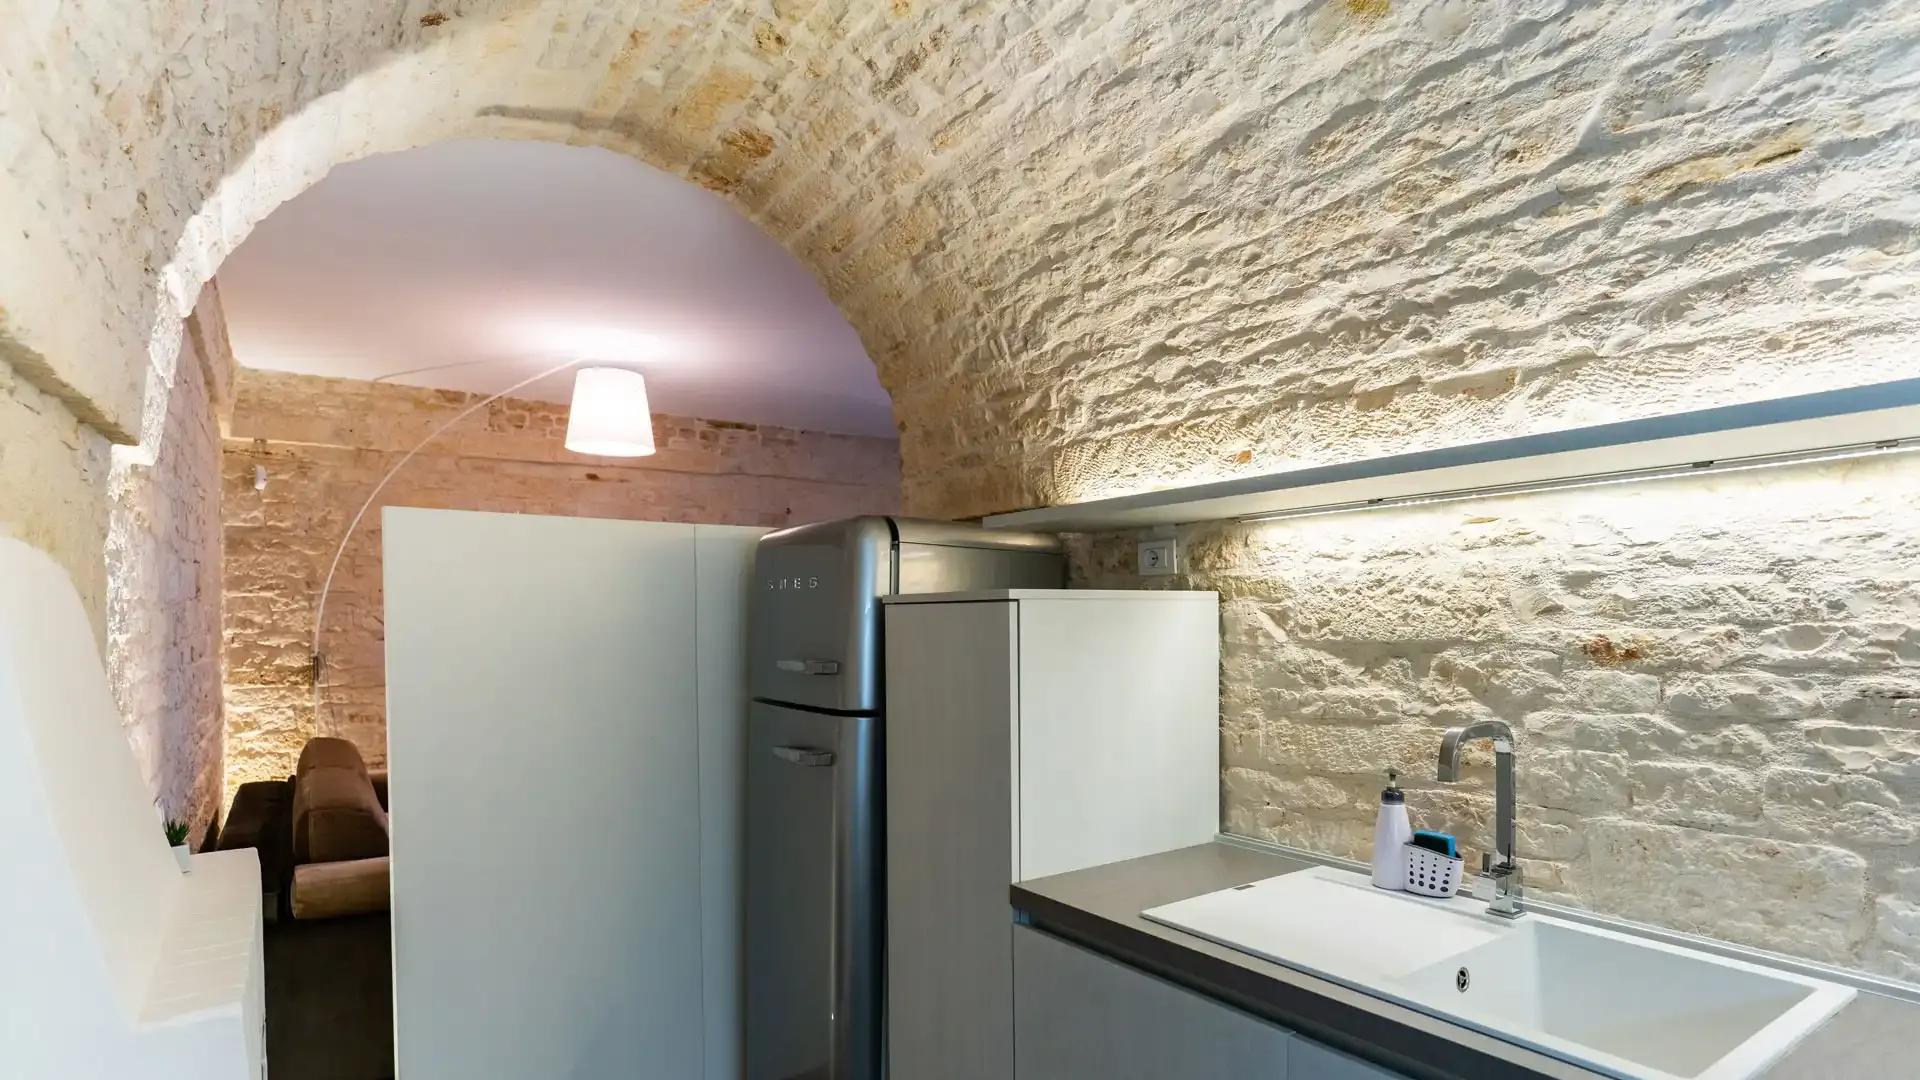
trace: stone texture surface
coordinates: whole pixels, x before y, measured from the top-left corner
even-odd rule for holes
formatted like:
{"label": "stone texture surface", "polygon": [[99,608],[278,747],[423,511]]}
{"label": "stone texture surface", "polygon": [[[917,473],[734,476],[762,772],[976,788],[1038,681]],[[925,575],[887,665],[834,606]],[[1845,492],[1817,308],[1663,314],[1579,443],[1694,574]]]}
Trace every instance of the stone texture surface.
{"label": "stone texture surface", "polygon": [[930,3],[925,0],[691,0],[665,5],[542,0],[155,3],[123,11],[5,0],[0,123],[0,300],[15,370],[109,433],[136,431],[173,346],[166,328],[251,225],[339,161],[456,136],[529,137],[608,145],[721,191],[810,266],[862,336],[898,406],[910,509],[956,516],[1188,479],[1360,456],[1888,376],[1907,369],[1916,321],[1915,109],[1920,109],[1920,9],[1852,0],[1504,0],[1221,4],[1191,0]]}
{"label": "stone texture surface", "polygon": [[107,587],[103,555],[108,530],[109,508],[110,443],[100,433],[77,420],[61,400],[41,391],[0,359],[0,533],[26,541],[52,554],[70,575],[104,642]]}
{"label": "stone texture surface", "polygon": [[[165,421],[182,320],[200,286],[257,220],[341,161],[448,138],[498,135],[607,145],[720,191],[810,266],[865,341],[897,406],[909,510],[951,517],[1912,374],[1920,264],[1920,6],[1843,0],[1308,0],[1268,5],[1185,1],[684,0],[662,5],[573,0],[243,0],[103,6],[0,0],[0,520],[68,565],[104,623],[105,437],[131,443]],[[1664,805],[1652,829],[1752,822],[1753,790],[1703,772],[1635,770],[1656,745],[1682,765],[1809,769],[1879,781],[1901,799],[1920,755],[1910,716],[1869,692],[1911,657],[1915,642],[1877,579],[1854,574],[1842,595],[1794,592],[1797,570],[1741,555],[1737,574],[1651,559],[1659,543],[1567,516],[1538,541],[1477,525],[1415,531],[1370,571],[1335,545],[1296,568],[1347,591],[1298,603],[1297,616],[1237,608],[1230,629],[1229,791],[1243,827],[1276,828],[1275,807],[1357,798],[1382,754],[1411,751],[1406,696],[1446,690],[1425,720],[1497,710],[1554,732],[1563,789],[1532,816],[1535,843],[1570,853],[1539,868],[1542,883],[1574,893],[1586,816]],[[1817,577],[1874,562],[1893,536],[1784,508],[1762,530]],[[1875,916],[1860,937],[1803,941],[1887,967],[1913,960],[1909,899],[1885,878],[1889,848],[1864,849]],[[1454,562],[1560,549],[1552,573],[1506,592],[1453,576]],[[1567,676],[1640,663],[1643,633],[1659,648],[1657,701],[1632,682],[1576,688]],[[1284,677],[1250,659],[1282,632],[1345,650],[1299,646]],[[1776,777],[1761,784],[1757,825],[1800,834],[1767,794],[1802,790]],[[1354,839],[1349,815],[1289,824],[1328,846]],[[1820,794],[1882,824],[1871,788]],[[1657,571],[1659,588],[1611,598],[1594,585]],[[1529,628],[1567,623],[1590,631],[1583,645]],[[1221,574],[1251,539],[1216,538]],[[1311,721],[1255,730],[1252,710]],[[1481,808],[1476,795],[1447,793],[1447,814]],[[1238,580],[1276,580],[1255,555]],[[1257,763],[1318,762],[1298,775]]]}
{"label": "stone texture surface", "polygon": [[[385,762],[383,629],[379,506],[390,505],[772,527],[867,513],[897,513],[901,497],[898,444],[884,440],[656,416],[657,455],[641,459],[597,459],[564,451],[565,406],[503,398],[465,418],[415,456],[382,492],[345,549],[325,609],[321,707],[317,721],[310,663],[318,595],[349,522],[381,480],[419,441],[481,399],[461,393],[242,370],[225,456],[221,497],[225,523],[226,786],[288,774],[303,743],[318,733],[351,738],[372,766]],[[266,489],[256,490],[256,468],[266,470]]]}
{"label": "stone texture surface", "polygon": [[157,802],[167,816],[188,822],[195,845],[222,808],[223,732],[221,644],[222,527],[218,497],[221,463],[220,396],[230,387],[233,362],[212,288],[200,314],[189,321],[164,420],[154,438],[135,447],[114,447],[110,484],[113,499],[105,562],[108,573],[106,667],[136,756]]}
{"label": "stone texture surface", "polygon": [[1075,575],[1088,585],[1206,587],[1223,593],[1223,811],[1231,831],[1365,859],[1385,767],[1403,768],[1415,825],[1456,833],[1477,850],[1491,838],[1491,751],[1477,748],[1468,780],[1456,787],[1432,782],[1442,729],[1484,718],[1504,719],[1518,732],[1519,840],[1530,887],[1552,898],[1663,925],[1917,980],[1920,973],[1920,622],[1920,453],[1844,463],[1240,526],[1212,525],[1182,530],[1183,575],[1145,581],[1132,574],[1134,535],[1081,538]]}

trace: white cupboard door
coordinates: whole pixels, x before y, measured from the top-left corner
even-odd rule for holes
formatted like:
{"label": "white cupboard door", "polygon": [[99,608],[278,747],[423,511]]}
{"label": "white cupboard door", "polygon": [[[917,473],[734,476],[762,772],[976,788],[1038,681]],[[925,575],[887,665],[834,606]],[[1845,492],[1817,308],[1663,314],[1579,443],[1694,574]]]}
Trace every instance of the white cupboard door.
{"label": "white cupboard door", "polygon": [[1186,599],[1020,599],[1019,877],[1025,881],[1212,841],[1219,827],[1218,601],[1209,593]]}
{"label": "white cupboard door", "polygon": [[697,570],[693,526],[388,508],[383,516],[398,1074],[410,1080],[516,1080],[552,1076],[685,1080],[703,1075],[701,845],[695,627]]}
{"label": "white cupboard door", "polygon": [[1016,1080],[1289,1080],[1288,1031],[1025,926],[1014,928]]}

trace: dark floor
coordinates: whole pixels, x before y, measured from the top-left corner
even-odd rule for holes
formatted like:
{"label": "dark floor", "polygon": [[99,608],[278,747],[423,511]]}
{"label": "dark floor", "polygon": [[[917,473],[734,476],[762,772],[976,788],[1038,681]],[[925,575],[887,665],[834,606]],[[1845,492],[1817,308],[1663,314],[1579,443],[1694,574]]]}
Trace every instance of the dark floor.
{"label": "dark floor", "polygon": [[271,922],[265,926],[267,1055],[271,1080],[388,1080],[394,1076],[390,923],[386,914],[327,920]]}

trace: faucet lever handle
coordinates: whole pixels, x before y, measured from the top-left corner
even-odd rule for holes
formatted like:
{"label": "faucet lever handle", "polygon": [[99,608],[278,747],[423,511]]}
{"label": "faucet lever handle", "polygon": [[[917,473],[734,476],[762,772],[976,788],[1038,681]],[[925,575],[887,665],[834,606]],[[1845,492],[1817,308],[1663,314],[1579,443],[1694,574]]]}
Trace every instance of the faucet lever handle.
{"label": "faucet lever handle", "polygon": [[1499,860],[1493,852],[1482,852],[1481,865],[1481,874],[1485,876],[1509,876],[1517,879],[1520,874],[1520,866],[1516,861]]}

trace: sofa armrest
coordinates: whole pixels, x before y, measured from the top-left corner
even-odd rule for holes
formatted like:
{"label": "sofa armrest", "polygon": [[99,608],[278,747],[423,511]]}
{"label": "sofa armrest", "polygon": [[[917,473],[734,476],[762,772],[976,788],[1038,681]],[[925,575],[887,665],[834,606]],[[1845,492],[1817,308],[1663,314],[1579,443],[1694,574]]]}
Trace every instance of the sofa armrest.
{"label": "sofa armrest", "polygon": [[294,870],[291,903],[292,914],[297,919],[333,918],[388,910],[390,903],[390,869],[388,856],[374,858],[298,865]]}
{"label": "sofa armrest", "polygon": [[390,810],[388,795],[388,771],[383,769],[369,771],[369,779],[375,791],[376,797],[383,810]]}
{"label": "sofa armrest", "polygon": [[290,825],[293,785],[290,781],[262,781],[243,784],[238,790],[218,842],[218,850],[255,849],[258,853],[263,893],[283,893],[292,870]]}

